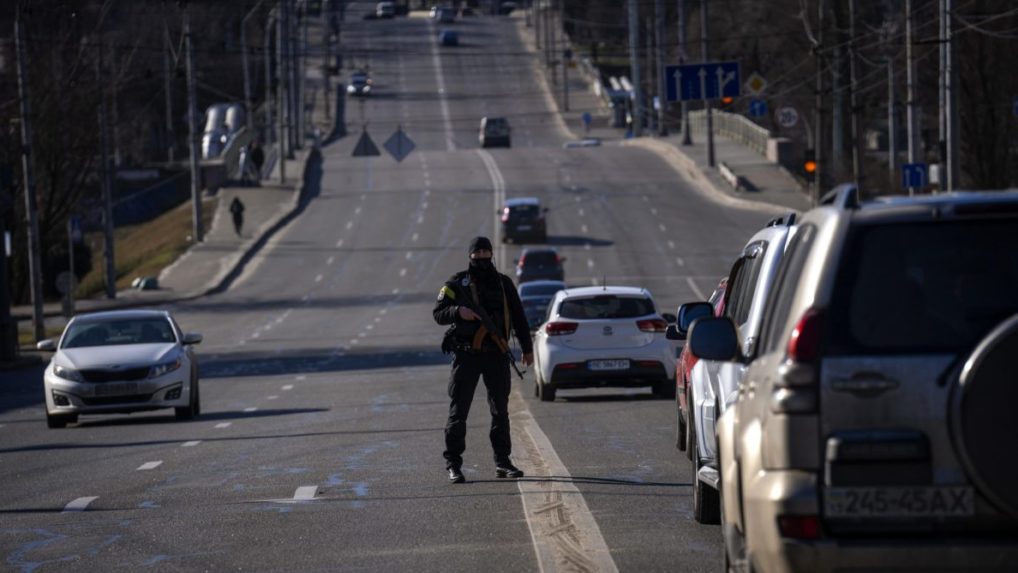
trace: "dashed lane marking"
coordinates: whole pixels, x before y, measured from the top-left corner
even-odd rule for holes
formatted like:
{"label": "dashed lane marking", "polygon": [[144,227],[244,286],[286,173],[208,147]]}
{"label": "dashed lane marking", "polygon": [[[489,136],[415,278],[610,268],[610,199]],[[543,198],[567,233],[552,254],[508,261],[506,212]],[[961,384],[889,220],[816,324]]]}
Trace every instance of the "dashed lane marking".
{"label": "dashed lane marking", "polygon": [[399,272],[399,276],[401,277],[405,277],[407,273],[407,269],[405,268],[401,268]]}
{"label": "dashed lane marking", "polygon": [[219,429],[224,429],[229,427],[233,424],[230,422],[222,422],[215,425],[214,428]]}
{"label": "dashed lane marking", "polygon": [[293,390],[294,386],[295,385],[289,384],[288,384],[281,387],[281,390],[286,391],[288,391]]}
{"label": "dashed lane marking", "polygon": [[594,267],[594,263],[593,259],[587,259],[587,266],[590,270],[591,269]]}
{"label": "dashed lane marking", "polygon": [[663,232],[667,231],[667,227],[663,224],[659,224],[659,229]]}
{"label": "dashed lane marking", "polygon": [[419,238],[419,234],[415,232],[412,236],[411,238],[412,242],[417,242]]}
{"label": "dashed lane marking", "polygon": [[323,274],[318,274],[315,278],[315,282],[317,283],[321,282],[324,278]]}
{"label": "dashed lane marking", "polygon": [[676,262],[678,266],[685,266],[685,260],[680,257],[676,257]]}
{"label": "dashed lane marking", "polygon": [[336,244],[337,249],[342,247],[344,243],[344,239],[339,239]]}
{"label": "dashed lane marking", "polygon": [[653,208],[653,206],[650,210],[651,214],[655,216],[659,213],[658,212],[657,208]]}
{"label": "dashed lane marking", "polygon": [[675,248],[675,244],[674,241],[668,239],[667,244],[670,249],[674,249]]}
{"label": "dashed lane marking", "polygon": [[353,221],[348,221],[346,224],[345,228],[348,230],[352,228],[353,224]]}
{"label": "dashed lane marking", "polygon": [[360,215],[362,211],[362,207],[361,206],[357,206],[354,211],[355,215]]}
{"label": "dashed lane marking", "polygon": [[687,277],[686,280],[691,289],[698,298],[700,300],[707,300],[707,298],[704,294],[698,287],[691,277]]}
{"label": "dashed lane marking", "polygon": [[412,252],[408,251],[405,255],[405,259],[408,260],[409,260],[412,258],[413,254]]}
{"label": "dashed lane marking", "polygon": [[331,265],[334,263],[335,259],[335,257],[334,256],[330,256],[327,260],[327,265]]}
{"label": "dashed lane marking", "polygon": [[580,217],[584,216],[585,212],[583,208],[580,208],[578,212]]}
{"label": "dashed lane marking", "polygon": [[138,467],[136,471],[152,470],[160,466],[164,462],[160,461],[151,461],[145,463]]}
{"label": "dashed lane marking", "polygon": [[196,440],[192,441],[187,441],[181,444],[181,447],[192,447],[196,446],[201,443],[201,440]]}
{"label": "dashed lane marking", "polygon": [[306,375],[297,375],[295,378],[295,380],[299,381],[306,380]]}
{"label": "dashed lane marking", "polygon": [[256,407],[248,407],[243,409],[243,412],[247,413],[251,413],[256,411],[259,409]]}
{"label": "dashed lane marking", "polygon": [[395,288],[392,290],[392,294],[394,295],[398,295],[400,291],[400,289],[399,288]]}
{"label": "dashed lane marking", "polygon": [[74,500],[67,504],[63,509],[63,513],[76,512],[84,511],[94,500],[98,499],[98,496],[91,496],[89,497],[81,497]]}
{"label": "dashed lane marking", "polygon": [[582,224],[584,225],[581,225],[581,232],[584,234],[588,233],[588,227],[586,224]]}
{"label": "dashed lane marking", "polygon": [[280,397],[277,395],[271,395],[266,398],[268,400],[276,400]]}

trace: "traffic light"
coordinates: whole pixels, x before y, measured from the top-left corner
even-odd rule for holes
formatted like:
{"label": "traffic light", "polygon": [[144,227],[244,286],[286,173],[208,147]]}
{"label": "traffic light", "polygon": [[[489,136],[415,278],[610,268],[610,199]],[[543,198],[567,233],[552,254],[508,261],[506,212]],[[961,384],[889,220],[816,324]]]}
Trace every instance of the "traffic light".
{"label": "traffic light", "polygon": [[811,175],[815,173],[817,167],[815,149],[807,149],[804,154],[803,162],[802,164],[803,170],[807,175]]}
{"label": "traffic light", "polygon": [[720,106],[719,106],[722,111],[730,111],[732,107],[733,101],[734,103],[734,98],[730,96],[726,96],[721,98],[720,102]]}

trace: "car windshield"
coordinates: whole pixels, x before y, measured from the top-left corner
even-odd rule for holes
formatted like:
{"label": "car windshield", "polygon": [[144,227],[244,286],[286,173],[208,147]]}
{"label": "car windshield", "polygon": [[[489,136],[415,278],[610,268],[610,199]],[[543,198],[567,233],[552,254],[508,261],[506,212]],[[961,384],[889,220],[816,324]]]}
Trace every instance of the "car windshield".
{"label": "car windshield", "polygon": [[832,353],[962,352],[971,348],[995,326],[1018,310],[1018,220],[882,225],[860,229],[850,240],[851,248],[835,289],[829,333]]}
{"label": "car windshield", "polygon": [[123,319],[103,321],[78,321],[70,325],[63,339],[62,348],[76,348],[121,345],[174,343],[176,339],[173,329],[168,320],[164,318],[147,318]]}
{"label": "car windshield", "polygon": [[557,254],[552,251],[534,251],[525,254],[523,258],[523,265],[527,267],[540,266],[551,266],[557,264],[558,260]]}
{"label": "car windshield", "polygon": [[540,284],[526,283],[520,286],[520,296],[529,296],[552,295],[563,289],[562,285],[556,283],[546,284]]}
{"label": "car windshield", "polygon": [[577,319],[603,319],[632,318],[654,314],[655,310],[653,302],[645,297],[622,296],[612,295],[599,295],[592,297],[567,299],[560,304],[559,315],[564,318]]}

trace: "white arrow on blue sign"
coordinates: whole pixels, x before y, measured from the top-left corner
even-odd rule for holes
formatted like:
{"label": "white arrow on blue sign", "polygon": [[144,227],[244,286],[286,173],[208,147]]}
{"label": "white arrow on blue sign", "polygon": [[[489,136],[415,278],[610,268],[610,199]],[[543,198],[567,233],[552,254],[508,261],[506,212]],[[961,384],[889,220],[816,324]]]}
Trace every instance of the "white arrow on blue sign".
{"label": "white arrow on blue sign", "polygon": [[926,186],[927,182],[927,164],[923,163],[916,163],[912,164],[906,164],[902,165],[902,185],[906,188],[922,188]]}
{"label": "white arrow on blue sign", "polygon": [[754,99],[750,101],[749,111],[750,115],[756,117],[764,117],[767,113],[767,105],[765,101],[760,99]]}
{"label": "white arrow on blue sign", "polygon": [[666,66],[666,98],[668,102],[710,99],[720,99],[724,97],[739,97],[741,86],[739,62],[713,62],[708,63]]}

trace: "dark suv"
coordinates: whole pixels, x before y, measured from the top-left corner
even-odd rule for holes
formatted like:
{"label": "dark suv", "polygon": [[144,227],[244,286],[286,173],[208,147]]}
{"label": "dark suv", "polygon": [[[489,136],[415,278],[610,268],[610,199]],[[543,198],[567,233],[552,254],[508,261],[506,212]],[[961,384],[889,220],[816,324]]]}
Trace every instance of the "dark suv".
{"label": "dark suv", "polygon": [[545,215],[547,208],[542,208],[538,199],[533,197],[507,199],[500,213],[502,226],[502,242],[510,241],[514,242],[529,240],[544,243],[547,239],[547,231]]}
{"label": "dark suv", "polygon": [[547,280],[564,281],[564,270],[562,264],[566,259],[560,256],[556,250],[551,248],[532,248],[525,249],[517,261],[516,274],[518,284],[536,280]]}
{"label": "dark suv", "polygon": [[737,388],[738,399],[717,421],[725,560],[742,571],[1013,571],[1018,561],[1018,466],[1014,443],[1018,434],[1016,362],[1018,348],[1018,192],[954,193],[920,197],[896,197],[861,203],[856,188],[847,185],[827,195],[816,208],[803,215],[778,268],[757,339],[741,341],[731,318],[702,318],[692,323],[689,345],[700,359],[733,361],[747,372]]}

